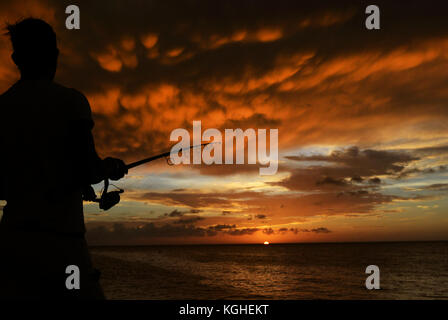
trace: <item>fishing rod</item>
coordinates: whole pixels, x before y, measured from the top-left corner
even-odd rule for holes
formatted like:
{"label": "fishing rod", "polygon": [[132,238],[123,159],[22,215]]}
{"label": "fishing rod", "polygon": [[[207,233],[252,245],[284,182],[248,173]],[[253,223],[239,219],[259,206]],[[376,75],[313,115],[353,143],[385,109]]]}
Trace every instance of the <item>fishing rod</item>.
{"label": "fishing rod", "polygon": [[150,157],[131,163],[127,165],[126,164],[126,169],[131,169],[138,166],[161,158],[165,158],[169,156],[173,153],[186,150],[204,146],[214,143],[212,142],[208,142],[210,143],[205,143],[198,145],[194,145],[187,148],[183,148],[178,150],[173,151],[171,150],[167,152]]}
{"label": "fishing rod", "polygon": [[[92,186],[88,186],[84,188],[83,193],[83,200],[86,201],[95,202],[99,203],[100,209],[104,210],[108,210],[120,202],[120,194],[125,192],[123,189],[119,188],[115,191],[108,192],[110,182],[108,176],[104,180],[104,186],[100,197],[98,198]],[[210,142],[197,145],[190,146],[187,148],[183,148],[176,150],[172,150],[153,156],[128,164],[124,167],[129,170],[136,167],[153,161],[158,159],[165,158],[167,159],[167,163],[171,165],[169,157],[172,153],[174,153],[200,147],[215,143],[217,142]]]}

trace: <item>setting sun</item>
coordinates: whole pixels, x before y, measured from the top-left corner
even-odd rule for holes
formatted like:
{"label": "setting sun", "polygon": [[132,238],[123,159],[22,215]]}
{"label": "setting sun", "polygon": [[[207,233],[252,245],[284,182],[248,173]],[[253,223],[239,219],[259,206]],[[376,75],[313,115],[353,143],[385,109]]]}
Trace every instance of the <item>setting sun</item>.
{"label": "setting sun", "polygon": [[270,244],[267,240],[266,242],[265,240],[264,245],[269,245]]}

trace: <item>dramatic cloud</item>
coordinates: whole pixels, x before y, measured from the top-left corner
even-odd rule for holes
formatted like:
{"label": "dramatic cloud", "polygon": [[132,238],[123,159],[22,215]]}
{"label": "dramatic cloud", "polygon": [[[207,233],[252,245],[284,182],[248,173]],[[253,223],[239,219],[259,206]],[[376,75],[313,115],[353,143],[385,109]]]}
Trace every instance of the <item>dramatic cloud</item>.
{"label": "dramatic cloud", "polygon": [[[370,150],[372,149],[361,150],[357,147],[351,147],[346,149],[332,151],[329,155],[310,155],[288,156],[287,159],[302,162],[308,162],[312,165],[295,169],[291,169],[291,176],[284,180],[274,184],[284,186],[292,190],[302,190],[306,191],[315,190],[335,190],[343,188],[360,189],[364,189],[381,183],[381,179],[376,175],[398,176],[402,176],[406,166],[413,161],[419,160],[419,158],[403,152]],[[324,165],[315,165],[316,162],[327,163]]]}
{"label": "dramatic cloud", "polygon": [[243,229],[237,229],[225,231],[226,234],[229,234],[235,236],[250,235],[260,230],[257,228],[245,228]]}
{"label": "dramatic cloud", "polygon": [[217,225],[206,227],[199,227],[191,223],[187,224],[163,224],[147,223],[134,226],[127,226],[122,223],[116,223],[110,226],[106,225],[100,225],[95,227],[89,228],[87,236],[90,241],[95,244],[114,243],[118,242],[125,243],[134,243],[145,242],[169,238],[176,239],[181,239],[211,237],[215,237],[219,234],[234,236],[242,236],[251,235],[260,230],[257,228],[237,228],[236,225]]}
{"label": "dramatic cloud", "polygon": [[[318,237],[337,237],[371,224],[373,219],[389,232],[380,235],[398,234],[405,229],[430,237],[435,228],[447,228],[445,187],[448,161],[448,89],[448,23],[445,5],[439,1],[375,2],[381,9],[381,30],[371,31],[365,29],[365,3],[341,0],[305,3],[298,1],[149,1],[77,1],[81,11],[81,30],[65,29],[65,2],[53,0],[7,0],[0,3],[3,21],[8,23],[30,15],[44,18],[55,27],[60,53],[56,81],[82,91],[90,102],[95,122],[95,142],[100,155],[120,157],[129,162],[170,149],[170,132],[177,127],[192,130],[192,120],[201,120],[203,128],[279,129],[279,169],[276,176],[259,177],[259,165],[205,165],[167,166],[161,161],[132,172],[130,177],[121,182],[127,191],[121,204],[108,213],[100,214],[89,206],[87,217],[90,223],[119,223],[116,228],[96,227],[91,234],[111,240],[122,238],[172,239],[185,237],[207,239],[238,235],[255,239],[259,236],[285,237],[288,241]],[[10,58],[11,52],[7,37],[2,37],[0,45],[0,90],[4,91],[18,79],[18,73]],[[130,221],[151,221],[138,227],[126,225]],[[418,206],[427,206],[430,211],[423,214]]]}
{"label": "dramatic cloud", "polygon": [[328,233],[332,232],[327,228],[323,227],[319,227],[317,228],[309,229],[289,228],[291,229],[285,228],[279,228],[275,230],[273,228],[269,228],[263,229],[263,233],[267,235],[278,234],[278,233],[283,234],[290,232],[297,234],[300,232],[306,233],[310,232],[315,233]]}
{"label": "dramatic cloud", "polygon": [[[255,4],[245,1],[229,5],[219,2],[207,3],[159,1],[144,3],[133,1],[117,1],[113,7],[82,0],[78,5],[82,8],[82,29],[75,31],[65,30],[65,5],[58,1],[18,1],[1,4],[6,19],[13,21],[28,13],[48,19],[56,28],[62,50],[58,79],[85,92],[90,100],[95,115],[97,144],[102,154],[111,154],[133,159],[167,147],[170,130],[179,127],[188,127],[192,120],[199,119],[208,127],[224,128],[230,125],[280,127],[280,147],[289,147],[313,143],[336,143],[343,144],[380,142],[393,131],[396,139],[408,137],[405,128],[413,128],[421,132],[441,136],[439,126],[422,126],[428,122],[448,115],[443,103],[447,91],[442,89],[447,76],[440,72],[446,62],[445,52],[448,47],[448,34],[443,32],[446,21],[432,3],[400,6],[386,2],[378,4],[386,14],[382,19],[388,34],[368,32],[364,29],[365,7],[356,3],[326,1],[325,5],[262,1]],[[0,77],[5,88],[14,68],[5,49],[2,56],[4,70]],[[431,81],[426,81],[429,70],[432,74]],[[407,117],[401,117],[405,108]]]}
{"label": "dramatic cloud", "polygon": [[164,214],[166,215],[164,216],[173,217],[180,217],[184,215],[186,213],[182,212],[181,212],[177,210],[173,210],[172,212]]}

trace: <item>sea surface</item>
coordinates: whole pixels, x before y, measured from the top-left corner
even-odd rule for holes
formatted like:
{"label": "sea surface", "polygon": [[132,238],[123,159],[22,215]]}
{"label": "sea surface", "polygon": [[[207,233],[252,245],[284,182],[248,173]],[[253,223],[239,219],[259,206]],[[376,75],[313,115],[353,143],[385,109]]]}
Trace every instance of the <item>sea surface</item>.
{"label": "sea surface", "polygon": [[[95,264],[102,272],[101,282],[107,298],[112,299],[368,299],[448,299],[448,242],[400,242],[386,243],[276,244],[266,245],[219,245],[108,247],[92,247],[91,252]],[[368,276],[365,272],[367,265],[377,265],[380,269],[380,290],[366,290],[365,281]]]}

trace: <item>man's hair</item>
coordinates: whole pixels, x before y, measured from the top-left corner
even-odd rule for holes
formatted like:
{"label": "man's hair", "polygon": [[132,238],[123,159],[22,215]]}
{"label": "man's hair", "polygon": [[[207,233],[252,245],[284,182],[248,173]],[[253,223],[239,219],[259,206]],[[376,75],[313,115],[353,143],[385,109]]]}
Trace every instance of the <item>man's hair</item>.
{"label": "man's hair", "polygon": [[14,52],[17,56],[22,64],[36,64],[36,62],[45,64],[55,58],[57,51],[56,35],[51,26],[43,20],[34,18],[26,18],[14,24],[8,24],[7,27],[8,32],[7,33],[10,37]]}

